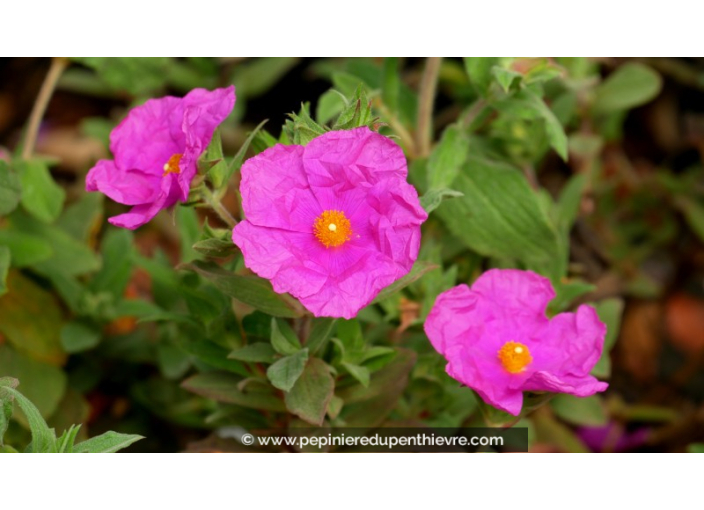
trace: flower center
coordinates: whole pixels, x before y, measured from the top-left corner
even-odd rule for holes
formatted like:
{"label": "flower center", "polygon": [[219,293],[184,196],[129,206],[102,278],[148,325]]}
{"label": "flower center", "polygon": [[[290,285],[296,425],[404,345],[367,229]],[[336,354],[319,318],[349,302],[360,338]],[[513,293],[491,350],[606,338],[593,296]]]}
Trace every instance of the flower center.
{"label": "flower center", "polygon": [[510,341],[504,344],[498,352],[498,357],[503,367],[510,373],[521,373],[533,360],[533,359],[527,346],[521,343]]}
{"label": "flower center", "polygon": [[164,172],[163,177],[170,173],[179,174],[180,170],[179,164],[181,159],[183,155],[178,153],[171,156],[167,162],[163,167]]}
{"label": "flower center", "polygon": [[334,210],[326,210],[314,221],[314,234],[319,241],[327,248],[340,246],[350,239],[352,235],[351,223],[342,211]]}

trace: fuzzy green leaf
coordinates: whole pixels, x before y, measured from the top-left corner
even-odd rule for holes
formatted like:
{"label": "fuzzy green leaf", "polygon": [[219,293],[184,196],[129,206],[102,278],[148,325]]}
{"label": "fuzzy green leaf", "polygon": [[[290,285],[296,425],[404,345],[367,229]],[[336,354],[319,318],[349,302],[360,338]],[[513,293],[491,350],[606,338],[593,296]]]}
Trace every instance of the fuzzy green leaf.
{"label": "fuzzy green leaf", "polygon": [[73,453],[114,453],[129,446],[139,440],[143,439],[143,436],[128,434],[124,434],[110,431],[103,434],[80,443],[74,446]]}
{"label": "fuzzy green leaf", "polygon": [[308,358],[308,349],[302,349],[294,354],[283,358],[277,361],[267,369],[267,375],[273,386],[286,392],[290,391],[303,372]]}
{"label": "fuzzy green leaf", "polygon": [[53,179],[45,162],[36,160],[18,162],[16,166],[19,173],[22,187],[21,203],[25,210],[39,220],[45,223],[51,223],[56,220],[61,212],[65,198],[65,191]]}

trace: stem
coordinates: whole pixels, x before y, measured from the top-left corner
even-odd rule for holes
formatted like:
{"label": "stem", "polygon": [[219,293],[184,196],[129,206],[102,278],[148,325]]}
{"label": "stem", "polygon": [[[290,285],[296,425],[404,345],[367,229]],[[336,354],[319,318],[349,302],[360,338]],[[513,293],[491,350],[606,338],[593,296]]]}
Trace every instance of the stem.
{"label": "stem", "polygon": [[203,186],[202,190],[202,194],[206,202],[210,207],[228,227],[232,228],[238,223],[235,219],[220,202],[216,200],[211,190],[207,186]]}
{"label": "stem", "polygon": [[401,141],[402,145],[406,148],[407,156],[412,159],[415,158],[417,150],[413,136],[411,134],[381,100],[377,101],[377,106],[393,131],[398,135]]}
{"label": "stem", "polygon": [[418,117],[416,137],[416,143],[421,157],[427,157],[430,152],[433,132],[432,127],[432,116],[439,72],[442,59],[441,57],[432,57],[427,59],[420,85],[420,90],[418,108]]}
{"label": "stem", "polygon": [[462,120],[462,124],[465,129],[468,129],[474,121],[482,112],[487,105],[488,107],[488,102],[484,99],[479,99],[468,109],[463,119]]}
{"label": "stem", "polygon": [[51,63],[49,70],[45,78],[31,112],[28,126],[21,155],[22,159],[26,160],[31,158],[36,142],[41,121],[61,75],[69,63],[68,59],[61,57],[53,57]]}

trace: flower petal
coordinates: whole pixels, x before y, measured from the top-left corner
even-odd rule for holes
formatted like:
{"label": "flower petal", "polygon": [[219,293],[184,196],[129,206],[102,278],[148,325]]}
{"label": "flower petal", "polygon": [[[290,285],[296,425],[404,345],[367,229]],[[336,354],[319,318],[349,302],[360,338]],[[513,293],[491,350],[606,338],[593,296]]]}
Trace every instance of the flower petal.
{"label": "flower petal", "polygon": [[492,269],[482,274],[472,285],[472,291],[480,295],[489,307],[494,310],[495,314],[505,317],[516,314],[527,315],[536,315],[545,318],[545,311],[549,301],[555,297],[555,293],[549,280],[533,272],[509,269]]}
{"label": "flower petal", "polygon": [[504,371],[496,364],[494,359],[488,359],[482,356],[476,356],[471,349],[463,345],[455,345],[448,350],[447,358],[450,360],[446,370],[449,375],[477,392],[485,402],[495,407],[515,416],[519,415],[522,408],[523,395],[521,390],[513,388],[511,382],[515,376]]}
{"label": "flower petal", "polygon": [[242,206],[248,221],[257,226],[278,228],[303,233],[312,233],[315,220],[323,211],[314,196],[307,181],[302,162],[303,147],[277,145],[246,161],[242,168],[242,178],[240,186],[242,197]]}
{"label": "flower petal", "polygon": [[185,146],[185,137],[182,130],[183,112],[183,104],[180,98],[168,96],[160,99],[150,99],[140,106],[133,108],[122,122],[110,134],[110,148],[115,157],[115,165],[122,170],[137,169],[146,174],[157,176],[163,175],[164,166],[172,155],[183,153]]}
{"label": "flower petal", "polygon": [[608,387],[607,383],[599,381],[591,375],[584,376],[560,375],[551,373],[544,371],[538,371],[533,374],[524,384],[522,388],[525,391],[547,391],[565,393],[581,397],[589,396],[599,392],[605,391]]}
{"label": "flower petal", "polygon": [[352,318],[363,307],[370,303],[380,290],[398,278],[400,269],[397,264],[383,255],[351,243],[346,244],[338,248],[326,248],[310,233],[302,233],[257,226],[247,220],[238,224],[233,230],[233,242],[243,251],[246,266],[260,276],[270,280],[276,292],[288,292],[300,300],[302,304],[316,316],[326,316]]}
{"label": "flower petal", "polygon": [[152,202],[136,205],[127,213],[112,217],[107,220],[115,226],[126,228],[133,230],[147,223],[161,210],[173,206],[178,200],[180,191],[174,174],[169,174],[161,180],[161,187],[156,198]]}
{"label": "flower petal", "polygon": [[400,180],[405,182],[407,175],[406,159],[400,147],[390,139],[372,131],[365,126],[351,130],[333,131],[314,139],[305,147],[304,164],[309,183],[315,188],[342,190],[355,188],[364,182],[372,185],[386,179]]}
{"label": "flower petal", "polygon": [[181,201],[187,200],[190,189],[190,184],[197,171],[197,160],[210,143],[214,132],[231,112],[235,103],[235,90],[234,86],[209,91],[201,88],[194,89],[183,98],[183,105],[184,111],[183,116],[182,129],[185,136],[185,146],[181,163],[181,171],[178,179],[181,190]]}
{"label": "flower petal", "polygon": [[114,161],[100,160],[88,173],[86,177],[86,191],[100,191],[116,202],[128,205],[144,204],[153,201],[158,194],[161,178],[147,174],[139,170],[131,170],[123,171],[116,167]]}

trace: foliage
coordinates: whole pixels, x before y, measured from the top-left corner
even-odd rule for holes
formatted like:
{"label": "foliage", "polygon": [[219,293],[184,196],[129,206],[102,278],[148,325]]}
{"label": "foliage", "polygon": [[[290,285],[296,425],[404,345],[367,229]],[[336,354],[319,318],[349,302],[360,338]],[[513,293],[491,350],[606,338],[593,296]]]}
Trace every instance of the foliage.
{"label": "foliage", "polygon": [[[188,59],[75,58],[58,82],[58,89],[108,103],[118,115],[84,120],[81,136],[100,145],[132,105],[169,93],[182,96],[191,88],[236,85],[235,113],[224,122],[201,157],[189,201],[133,233],[107,224],[105,217],[125,210],[99,195],[84,193],[82,179],[94,161],[81,161],[66,180],[66,163],[52,158],[16,153],[0,159],[0,377],[0,438],[13,445],[29,443],[28,451],[117,451],[142,437],[110,432],[88,439],[86,431],[116,428],[148,437],[136,449],[183,449],[183,433],[158,441],[162,430],[196,429],[201,435],[235,426],[247,429],[310,426],[371,428],[390,423],[456,428],[488,421],[508,427],[517,421],[486,409],[476,396],[445,373],[443,359],[431,346],[421,328],[438,294],[458,284],[470,284],[489,267],[528,269],[549,277],[558,294],[547,311],[551,315],[591,302],[608,329],[604,352],[592,375],[607,381],[618,368],[609,353],[619,345],[630,303],[640,299],[664,299],[674,280],[651,268],[680,264],[671,254],[684,249],[700,252],[704,236],[704,194],[700,159],[677,171],[666,165],[637,170],[620,144],[636,109],[660,97],[665,79],[659,69],[641,61],[603,62],[588,59],[506,58],[442,59],[437,77],[439,99],[428,120],[421,106],[429,101],[416,84],[426,69],[424,60],[405,59]],[[243,162],[277,143],[304,145],[325,132],[367,126],[399,143],[408,158],[409,176],[430,219],[423,225],[421,250],[412,272],[385,289],[352,320],[312,316],[293,296],[275,293],[270,282],[251,273],[231,240],[232,221],[243,220],[238,189]],[[527,406],[518,426],[530,426],[533,439],[566,450],[584,450],[578,427],[600,427],[643,410],[620,399],[624,388],[612,385],[612,392],[583,399],[560,394],[531,414]],[[297,112],[276,111],[267,123],[257,109],[287,91],[282,81],[302,72],[331,87],[317,97],[303,94],[287,98]],[[671,414],[653,413],[642,421],[660,424],[675,420]],[[431,140],[424,140],[422,125],[432,124]],[[50,426],[67,428],[58,439]],[[13,408],[23,410],[10,424]],[[101,144],[102,158],[112,157]]]}

